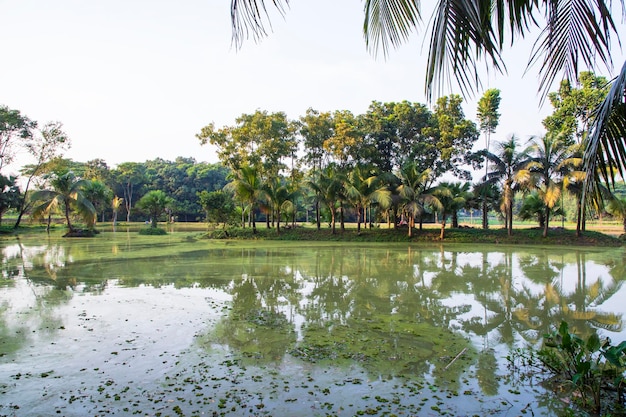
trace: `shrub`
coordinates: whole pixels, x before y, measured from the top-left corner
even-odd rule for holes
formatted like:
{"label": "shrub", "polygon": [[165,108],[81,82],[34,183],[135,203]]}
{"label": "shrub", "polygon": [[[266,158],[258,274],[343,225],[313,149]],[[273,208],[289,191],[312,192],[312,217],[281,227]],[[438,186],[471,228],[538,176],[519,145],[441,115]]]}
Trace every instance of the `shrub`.
{"label": "shrub", "polygon": [[167,231],[163,229],[159,228],[151,227],[147,227],[149,228],[144,228],[140,229],[138,233],[141,235],[166,235]]}

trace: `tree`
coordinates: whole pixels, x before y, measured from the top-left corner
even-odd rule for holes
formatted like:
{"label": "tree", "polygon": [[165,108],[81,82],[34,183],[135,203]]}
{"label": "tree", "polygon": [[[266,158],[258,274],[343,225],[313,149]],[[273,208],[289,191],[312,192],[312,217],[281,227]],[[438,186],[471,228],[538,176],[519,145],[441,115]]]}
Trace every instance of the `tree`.
{"label": "tree", "polygon": [[536,189],[545,206],[544,219],[544,227],[543,236],[546,237],[548,232],[550,216],[561,196],[561,191],[560,180],[562,180],[562,172],[559,171],[563,166],[563,162],[572,155],[571,150],[561,135],[553,135],[547,134],[539,138],[533,138],[529,149],[532,155],[531,159],[526,168],[531,172],[526,183],[531,189]]}
{"label": "tree", "polygon": [[435,198],[436,205],[434,207],[440,214],[440,221],[441,225],[440,234],[440,240],[444,240],[444,233],[448,215],[453,217],[453,227],[458,227],[458,220],[457,215],[459,210],[463,208],[470,196],[469,189],[470,184],[466,183],[462,184],[458,183],[442,182],[434,189],[432,193]]}
{"label": "tree", "polygon": [[[530,158],[526,150],[519,151],[519,144],[516,136],[511,136],[508,140],[497,144],[497,149],[496,153],[486,152],[485,157],[491,164],[491,170],[487,172],[486,176],[484,180],[487,184],[492,184],[497,182],[501,183],[502,188],[504,217],[508,236],[512,235],[513,225],[513,201],[515,192],[520,182],[528,179],[529,171],[525,169],[528,164]],[[483,203],[486,207],[487,199],[484,199]]]}
{"label": "tree", "polygon": [[202,145],[209,143],[217,147],[217,154],[221,162],[231,169],[235,170],[245,165],[256,166],[261,175],[276,175],[285,168],[284,159],[292,157],[295,153],[297,148],[297,142],[295,134],[295,125],[288,120],[284,112],[270,113],[258,110],[252,114],[242,114],[236,121],[236,125],[216,130],[215,125],[212,123],[202,128],[200,133],[196,135]]}
{"label": "tree", "polygon": [[366,222],[365,210],[374,202],[386,208],[391,204],[391,193],[384,184],[381,184],[380,178],[373,172],[371,172],[358,165],[349,172],[344,183],[345,193],[350,203],[354,206],[357,218],[357,232],[360,233],[361,229],[361,221]]}
{"label": "tree", "polygon": [[59,175],[51,180],[52,190],[40,190],[32,194],[31,199],[35,204],[32,213],[33,218],[41,218],[49,215],[58,209],[62,209],[69,232],[71,233],[75,231],[74,227],[71,222],[71,214],[74,209],[78,213],[89,228],[93,227],[95,221],[96,211],[92,204],[85,196],[83,192],[84,187],[87,185],[87,181],[77,178],[73,172],[69,172]]}
{"label": "tree", "polygon": [[102,222],[104,222],[104,214],[106,209],[110,206],[112,198],[112,190],[101,181],[93,179],[87,182],[83,191],[86,198],[91,201],[97,213],[101,213]]}
{"label": "tree", "polygon": [[430,170],[420,171],[416,163],[408,163],[399,170],[398,175],[400,182],[396,190],[402,200],[402,210],[406,218],[408,229],[408,237],[412,237],[412,233],[415,223],[416,216],[420,216],[426,211],[425,204],[432,203],[432,194],[428,192],[433,180],[432,175]]}
{"label": "tree", "polygon": [[159,216],[161,216],[172,205],[174,200],[168,196],[161,190],[152,190],[145,194],[137,203],[137,207],[148,212],[150,216],[150,220],[151,228],[156,228]]}
{"label": "tree", "polygon": [[523,198],[518,215],[521,220],[525,220],[536,219],[540,228],[545,232],[549,218],[550,217],[564,214],[560,208],[556,206],[548,207],[545,202],[544,197],[537,191],[532,191]]}
{"label": "tree", "polygon": [[222,222],[225,229],[226,223],[227,222],[234,209],[231,195],[221,190],[211,191],[211,192],[204,190],[197,193],[200,204],[205,211],[207,224],[211,221],[218,223]]}
{"label": "tree", "polygon": [[605,77],[597,76],[590,71],[580,72],[576,85],[572,87],[572,82],[567,79],[562,81],[558,91],[549,93],[548,98],[553,108],[553,113],[543,120],[543,124],[549,134],[563,134],[569,141],[581,143],[587,134],[589,125],[593,120],[593,116],[596,109],[606,96],[609,89],[608,82]]}
{"label": "tree", "polygon": [[421,165],[426,168],[431,167],[433,175],[437,178],[447,172],[451,172],[457,177],[469,180],[472,174],[461,167],[471,162],[472,148],[478,137],[476,126],[472,121],[465,119],[464,113],[461,106],[463,100],[461,96],[453,94],[449,96],[440,97],[437,101],[433,114],[435,122],[433,127],[425,127],[422,132],[429,137],[430,141],[424,150],[419,152],[420,158],[427,158]]}
{"label": "tree", "polygon": [[303,143],[305,151],[304,161],[312,167],[313,172],[320,170],[327,162],[328,156],[324,148],[324,142],[333,136],[333,120],[330,112],[322,112],[309,108],[306,112],[305,116],[300,117],[300,125],[299,132],[303,139]]}
{"label": "tree", "polygon": [[114,227],[117,223],[117,219],[119,210],[121,207],[123,203],[123,198],[119,197],[118,195],[114,196],[111,202],[112,209],[113,213],[113,217],[112,222]]}
{"label": "tree", "polygon": [[131,212],[133,205],[133,203],[138,194],[140,195],[142,187],[144,186],[146,180],[145,171],[145,167],[143,164],[132,162],[121,163],[114,171],[113,175],[118,186],[122,192],[120,193],[116,191],[116,194],[123,194],[123,202],[125,206],[127,214],[127,222],[130,222]]}
{"label": "tree", "polygon": [[494,133],[499,123],[500,114],[498,112],[501,99],[500,96],[500,90],[496,89],[487,89],[484,93],[480,100],[478,101],[477,110],[477,119],[478,117],[480,131],[485,134],[485,141],[486,145],[485,148],[489,153],[490,145],[490,138],[492,133]]}
{"label": "tree", "polygon": [[40,174],[44,165],[59,157],[64,151],[70,148],[71,144],[70,140],[63,130],[63,125],[59,122],[49,122],[36,133],[23,137],[23,146],[27,151],[35,160],[33,164],[26,167],[27,180],[19,203],[17,220],[13,226],[17,229],[19,226],[22,218],[27,209],[27,195],[33,178]]}
{"label": "tree", "polygon": [[16,183],[16,178],[12,176],[5,176],[0,173],[0,224],[1,226],[3,214],[10,209],[19,207],[21,199],[21,194],[18,186]]}
{"label": "tree", "polygon": [[13,161],[17,148],[21,145],[21,141],[30,139],[33,134],[33,130],[37,127],[37,123],[31,120],[27,117],[21,114],[19,110],[10,109],[6,106],[2,105],[0,108],[0,170],[6,165]]}
{"label": "tree", "polygon": [[332,234],[336,234],[336,214],[337,206],[343,194],[344,179],[341,173],[333,163],[322,170],[316,178],[308,182],[308,186],[317,194],[320,201],[326,205],[330,213],[331,221]]}
{"label": "tree", "polygon": [[257,233],[255,215],[256,206],[264,194],[263,185],[258,168],[254,166],[244,165],[231,173],[231,182],[227,184],[225,188],[233,192],[236,198],[243,203],[249,205],[249,215],[252,223],[253,233]]}
{"label": "tree", "polygon": [[347,110],[343,110],[333,112],[333,136],[325,140],[323,146],[325,150],[334,160],[338,164],[340,168],[345,169],[358,160],[358,156],[357,152],[363,142],[363,135],[360,129],[358,120],[353,113]]}
{"label": "tree", "polygon": [[[434,9],[429,32],[431,36],[425,82],[425,88],[430,101],[453,76],[463,92],[471,92],[481,84],[479,68],[482,60],[486,60],[487,67],[503,73],[506,69],[502,52],[540,27],[528,65],[539,63],[541,78],[538,86],[544,97],[555,79],[560,75],[565,79],[575,80],[581,66],[594,69],[599,61],[608,68],[612,67],[611,51],[612,36],[616,37],[619,44],[620,32],[612,16],[612,3],[602,0],[590,2],[570,0],[556,1],[532,1],[504,2],[500,0],[482,1],[447,1],[439,0]],[[591,137],[584,154],[587,194],[593,194],[598,180],[596,165],[605,181],[613,180],[613,167],[623,176],[626,169],[626,147],[623,139],[626,135],[626,61],[609,93],[597,110],[598,115],[590,129]],[[416,0],[365,0],[364,33],[367,47],[375,53],[380,50],[386,55],[391,46],[396,47],[405,42],[422,21],[420,3]],[[264,0],[231,0],[231,19],[233,31],[233,41],[238,47],[249,34],[257,39],[266,35],[267,13]],[[283,14],[288,0],[272,0],[273,5]],[[621,1],[622,13],[625,13],[625,3]]]}

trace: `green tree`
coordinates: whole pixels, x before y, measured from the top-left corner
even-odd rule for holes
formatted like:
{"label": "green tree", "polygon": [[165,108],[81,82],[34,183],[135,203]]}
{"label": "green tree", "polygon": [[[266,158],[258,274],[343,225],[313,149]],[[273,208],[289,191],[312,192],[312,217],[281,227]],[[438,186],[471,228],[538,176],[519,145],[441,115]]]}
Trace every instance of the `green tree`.
{"label": "green tree", "polygon": [[597,76],[593,73],[586,71],[579,74],[576,86],[573,86],[569,79],[562,80],[558,91],[549,93],[548,98],[553,108],[553,113],[543,120],[543,124],[549,134],[561,134],[571,141],[582,142],[588,131],[589,124],[593,121],[593,115],[599,105],[607,95],[609,87],[606,77]]}
{"label": "green tree", "polygon": [[174,201],[171,197],[167,196],[162,190],[152,190],[145,194],[137,203],[137,207],[148,212],[150,216],[150,220],[151,228],[156,228],[159,216],[166,212],[166,209],[170,208]]}
{"label": "green tree", "polygon": [[119,166],[112,172],[114,180],[117,185],[114,191],[115,191],[116,195],[123,195],[123,203],[125,207],[127,215],[127,222],[130,222],[131,213],[133,206],[133,204],[141,193],[146,181],[145,166],[144,164],[133,162],[128,162],[117,165]]}
{"label": "green tree", "polygon": [[6,165],[11,163],[15,157],[15,153],[22,143],[21,141],[31,139],[34,130],[38,124],[25,116],[18,110],[9,109],[7,106],[1,105],[0,108],[0,170]]}
{"label": "green tree", "polygon": [[547,134],[541,137],[532,139],[530,147],[531,159],[526,168],[531,172],[526,183],[529,188],[537,190],[540,197],[544,203],[545,209],[544,211],[543,236],[546,237],[549,229],[549,224],[550,216],[561,196],[561,183],[563,176],[563,163],[572,156],[572,151],[561,135],[553,135]]}
{"label": "green tree", "polygon": [[[530,158],[526,150],[519,150],[519,142],[513,134],[508,140],[497,144],[497,149],[496,153],[486,152],[485,157],[490,163],[490,168],[485,178],[485,182],[489,184],[500,183],[502,188],[503,209],[508,236],[512,235],[513,225],[513,206],[514,196],[520,182],[525,181],[530,173],[526,169]],[[487,199],[485,199],[483,204],[487,205]],[[484,215],[482,223],[486,222]]]}
{"label": "green tree", "polygon": [[231,169],[235,170],[245,165],[256,166],[262,175],[276,175],[282,170],[286,168],[285,159],[294,157],[298,144],[296,138],[296,125],[288,120],[284,112],[270,113],[258,110],[252,114],[243,114],[235,120],[237,125],[216,129],[213,122],[202,128],[200,133],[196,135],[202,145],[209,143],[216,147],[218,157],[222,163]]}
{"label": "green tree", "polygon": [[101,221],[104,222],[105,211],[110,207],[113,195],[112,190],[101,181],[94,179],[88,181],[84,187],[83,192],[86,198],[91,201],[97,213],[101,213]]}
{"label": "green tree", "polygon": [[443,240],[448,216],[452,216],[453,220],[453,227],[458,227],[458,211],[462,209],[465,205],[470,196],[469,190],[470,184],[465,182],[464,184],[458,183],[442,182],[432,192],[433,197],[435,197],[433,207],[440,213],[440,222],[441,226],[440,233],[440,239]]}
{"label": "green tree", "polygon": [[334,126],[332,116],[330,112],[320,112],[309,107],[306,112],[305,116],[300,117],[300,125],[299,132],[303,139],[303,143],[305,152],[304,158],[304,162],[310,165],[314,173],[319,170],[326,164],[328,157],[324,148],[324,142],[333,136],[333,128]]}
{"label": "green tree", "polygon": [[357,219],[357,232],[360,233],[361,229],[361,221],[366,222],[366,210],[373,203],[377,203],[384,208],[388,207],[391,203],[391,193],[386,186],[374,172],[369,171],[358,165],[348,173],[344,185],[345,193],[350,203],[354,206]]}
{"label": "green tree", "polygon": [[430,170],[420,171],[416,163],[408,163],[399,170],[398,175],[400,182],[396,190],[402,201],[402,210],[407,222],[408,230],[408,237],[412,237],[413,229],[415,225],[415,218],[422,215],[425,211],[428,204],[434,203],[430,188],[433,181],[432,175]]}
{"label": "green tree", "polygon": [[500,113],[498,112],[501,99],[500,94],[500,90],[496,89],[487,89],[484,93],[480,100],[478,101],[477,110],[477,117],[479,124],[480,131],[485,134],[485,141],[486,145],[485,148],[489,153],[491,133],[494,133],[499,123]]}
{"label": "green tree", "polygon": [[112,221],[114,227],[117,223],[117,219],[119,210],[121,207],[123,203],[123,198],[119,197],[118,195],[114,196],[111,202],[112,212],[113,210],[113,216]]}
{"label": "green tree", "polygon": [[27,195],[33,179],[44,171],[44,165],[61,156],[62,152],[70,148],[71,144],[70,140],[67,135],[63,130],[63,125],[59,122],[50,122],[37,131],[22,138],[22,145],[34,159],[34,163],[25,167],[24,173],[27,177],[23,192],[20,199],[18,210],[18,216],[13,228],[18,228],[21,222],[22,217],[29,207],[28,202]]}
{"label": "green tree", "polygon": [[31,199],[35,204],[32,211],[33,218],[40,218],[51,215],[55,210],[62,209],[68,229],[70,233],[75,231],[71,218],[72,211],[76,211],[88,227],[92,228],[95,222],[96,211],[93,205],[85,196],[83,190],[89,181],[77,178],[73,172],[69,172],[59,175],[51,180],[52,190],[39,190],[32,194]]}
{"label": "green tree", "polygon": [[10,209],[19,207],[22,195],[16,182],[16,178],[12,176],[5,176],[0,173],[0,226],[2,223],[2,218],[4,214]]}
{"label": "green tree", "polygon": [[545,232],[547,223],[550,216],[556,216],[564,214],[559,207],[555,206],[549,207],[546,204],[543,196],[539,192],[535,190],[524,196],[518,215],[521,220],[525,220],[536,219],[540,228],[542,228]]}
{"label": "green tree", "polygon": [[465,118],[461,105],[463,100],[460,95],[454,95],[440,97],[435,105],[434,114],[435,126],[424,128],[422,132],[431,138],[430,149],[424,149],[425,152],[419,152],[422,157],[428,156],[428,160],[423,162],[423,166],[432,167],[433,175],[437,178],[447,172],[451,172],[457,177],[470,180],[471,174],[462,167],[471,162],[473,144],[478,140],[478,132],[474,123]]}
{"label": "green tree", "polygon": [[222,222],[225,229],[226,223],[230,217],[234,210],[233,202],[231,195],[222,190],[210,191],[203,190],[203,191],[197,193],[200,204],[204,210],[206,215],[206,222],[208,223],[211,221],[218,223]]}
{"label": "green tree", "polygon": [[346,169],[358,161],[358,152],[363,142],[363,135],[361,131],[357,117],[351,112],[347,110],[333,112],[333,136],[325,140],[323,146],[325,150],[342,169]]}
{"label": "green tree", "polygon": [[322,170],[317,177],[313,180],[308,181],[308,185],[318,196],[321,202],[327,206],[330,216],[330,221],[333,235],[336,233],[336,218],[337,206],[341,199],[343,194],[344,178],[337,166],[332,164]]}
{"label": "green tree", "polygon": [[231,172],[231,182],[226,185],[226,189],[232,191],[237,199],[244,204],[248,204],[250,220],[252,224],[253,233],[257,233],[255,215],[256,207],[258,203],[264,195],[263,184],[258,168],[254,166],[244,165]]}
{"label": "green tree", "polygon": [[[555,79],[561,75],[566,79],[575,80],[580,67],[596,68],[599,61],[608,68],[612,67],[611,51],[612,36],[619,38],[620,32],[612,16],[612,3],[600,0],[594,2],[564,1],[534,1],[504,2],[496,0],[478,2],[465,0],[452,2],[440,0],[435,6],[431,21],[428,61],[426,69],[425,86],[429,100],[440,91],[442,86],[450,81],[450,73],[464,92],[472,92],[480,83],[480,69],[483,58],[488,66],[498,71],[504,71],[506,67],[502,53],[508,45],[514,46],[517,41],[538,32],[529,64],[539,64],[541,77],[538,87],[545,95]],[[584,155],[587,189],[591,194],[598,178],[596,167],[607,182],[614,180],[613,167],[624,177],[626,169],[626,147],[623,139],[626,135],[626,61],[599,109],[591,129],[591,138]],[[413,0],[365,0],[364,34],[367,46],[375,53],[381,49],[385,55],[390,48],[402,45],[422,22],[420,2]],[[264,0],[231,0],[233,40],[238,47],[246,36],[258,38],[266,35],[267,16]],[[288,1],[273,0],[274,4],[282,14]]]}

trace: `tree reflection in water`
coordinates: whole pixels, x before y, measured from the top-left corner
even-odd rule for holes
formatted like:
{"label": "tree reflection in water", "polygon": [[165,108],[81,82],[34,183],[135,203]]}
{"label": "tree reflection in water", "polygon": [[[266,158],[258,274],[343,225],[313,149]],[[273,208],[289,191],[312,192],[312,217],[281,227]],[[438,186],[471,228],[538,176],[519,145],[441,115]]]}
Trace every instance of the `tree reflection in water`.
{"label": "tree reflection in water", "polygon": [[583,337],[598,329],[615,340],[624,340],[622,317],[626,308],[610,310],[605,307],[618,297],[623,299],[626,257],[621,249],[603,250],[487,247],[394,245],[296,245],[260,248],[216,246],[207,242],[150,242],[125,240],[111,244],[104,241],[74,243],[54,240],[37,246],[19,243],[4,246],[0,295],[0,330],[2,355],[17,355],[31,340],[29,329],[46,327],[52,332],[64,328],[63,309],[78,293],[106,297],[108,287],[174,287],[178,289],[212,289],[230,298],[229,307],[215,325],[206,329],[196,343],[208,350],[217,345],[240,356],[250,364],[274,366],[295,360],[347,369],[356,366],[366,371],[371,380],[424,378],[452,391],[461,389],[465,380],[474,378],[483,394],[490,396],[500,393],[503,357],[513,348],[540,344],[542,337],[563,319]]}

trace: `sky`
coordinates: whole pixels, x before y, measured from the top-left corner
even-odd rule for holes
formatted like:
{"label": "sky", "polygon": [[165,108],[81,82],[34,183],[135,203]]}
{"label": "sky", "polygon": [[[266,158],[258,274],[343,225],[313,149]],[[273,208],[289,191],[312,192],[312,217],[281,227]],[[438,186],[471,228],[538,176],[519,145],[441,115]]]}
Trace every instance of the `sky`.
{"label": "sky", "polygon": [[[0,104],[16,110],[42,125],[50,121],[60,121],[73,144],[65,156],[81,162],[101,158],[111,166],[130,161],[141,162],[156,158],[172,160],[179,156],[194,158],[198,161],[217,162],[215,151],[210,145],[201,146],[195,135],[212,121],[217,128],[233,125],[238,116],[260,110],[271,112],[283,111],[292,119],[298,119],[309,107],[321,111],[349,110],[356,114],[365,113],[371,102],[409,101],[428,104],[424,92],[424,73],[427,51],[423,43],[430,12],[424,12],[424,26],[408,42],[384,58],[368,53],[362,34],[363,6],[361,0],[293,0],[284,19],[272,11],[272,33],[259,43],[249,40],[238,50],[231,45],[230,0],[89,0],[0,0],[0,34],[3,58],[0,67]],[[476,103],[486,88],[501,89],[500,124],[491,140],[502,140],[513,134],[523,139],[543,133],[541,120],[552,112],[549,103],[539,104],[537,69],[525,72],[532,42],[523,42],[504,54],[508,70],[506,75],[489,74],[475,97],[466,97],[463,107],[467,118],[476,121]],[[624,54],[618,49],[613,55],[617,72],[624,61]],[[28,163],[27,157],[22,155],[16,164]],[[607,70],[597,72],[611,78]],[[452,89],[443,93],[460,93]]]}

